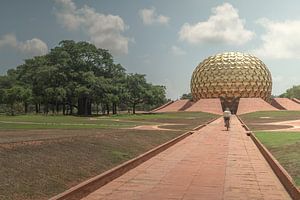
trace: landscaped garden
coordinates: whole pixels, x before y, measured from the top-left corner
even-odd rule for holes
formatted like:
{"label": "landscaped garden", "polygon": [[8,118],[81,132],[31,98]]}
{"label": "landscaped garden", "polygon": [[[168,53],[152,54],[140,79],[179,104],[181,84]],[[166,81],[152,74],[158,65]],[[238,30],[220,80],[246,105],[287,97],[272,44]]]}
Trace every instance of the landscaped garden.
{"label": "landscaped garden", "polygon": [[[0,178],[0,200],[19,199],[47,199],[85,180],[101,173],[115,166],[139,155],[167,141],[180,135],[196,126],[212,119],[217,116],[212,114],[195,112],[178,112],[176,113],[125,115],[81,117],[71,116],[54,116],[32,115],[9,116],[5,115],[0,115]],[[138,126],[149,126],[149,130],[141,129],[132,129]],[[151,129],[151,126],[157,126],[159,129]]]}

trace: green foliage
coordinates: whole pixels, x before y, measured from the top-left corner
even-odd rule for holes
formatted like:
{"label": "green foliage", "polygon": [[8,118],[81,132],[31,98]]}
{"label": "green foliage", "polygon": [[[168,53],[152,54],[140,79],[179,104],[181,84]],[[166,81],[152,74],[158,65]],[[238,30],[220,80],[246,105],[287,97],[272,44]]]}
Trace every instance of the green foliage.
{"label": "green foliage", "polygon": [[186,93],[188,94],[183,94],[180,98],[181,100],[186,99],[192,100],[192,94],[190,93]]}
{"label": "green foliage", "polygon": [[146,81],[145,75],[137,74],[126,74],[126,70],[119,64],[115,64],[112,56],[107,50],[98,48],[87,42],[75,42],[71,40],[65,40],[60,42],[58,46],[51,50],[47,55],[35,57],[24,61],[26,62],[15,69],[8,70],[7,76],[0,76],[0,103],[10,105],[12,115],[16,101],[24,103],[24,111],[27,112],[28,104],[33,104],[37,113],[41,112],[41,108],[46,115],[51,108],[53,113],[57,113],[63,109],[63,114],[72,114],[77,110],[79,115],[92,115],[92,104],[96,105],[98,114],[100,104],[108,114],[112,108],[113,114],[117,113],[118,106],[122,104],[128,107],[132,106],[135,114],[135,106],[141,103],[143,108],[157,106],[165,102],[165,87],[153,85]]}
{"label": "green foliage", "polygon": [[153,105],[158,105],[162,104],[166,102],[165,93],[165,87],[163,86],[157,85],[153,85],[146,82],[145,75],[137,74],[128,74],[126,80],[127,85],[126,90],[127,88],[126,92],[125,97],[126,95],[127,99],[131,104],[133,108],[133,114],[135,114],[135,109],[137,104],[146,103],[144,104]]}
{"label": "green foliage", "polygon": [[291,98],[296,98],[300,99],[300,85],[296,86],[292,86],[294,87],[287,89],[285,93],[281,94],[280,97]]}

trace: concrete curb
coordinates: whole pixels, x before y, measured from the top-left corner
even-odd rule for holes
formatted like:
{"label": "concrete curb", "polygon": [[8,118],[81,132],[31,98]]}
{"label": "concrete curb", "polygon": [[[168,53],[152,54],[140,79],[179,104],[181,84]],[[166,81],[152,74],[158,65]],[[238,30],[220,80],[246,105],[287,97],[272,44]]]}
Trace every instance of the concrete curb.
{"label": "concrete curb", "polygon": [[[194,133],[194,131],[188,131],[181,135],[143,154],[126,162],[107,171],[83,182],[57,195],[49,199],[52,200],[78,200],[84,197],[103,186],[108,183],[117,178],[146,161],[165,150],[182,140],[190,135]],[[192,130],[198,130],[204,127],[208,124],[217,119],[217,117],[201,126],[201,125]]]}
{"label": "concrete curb", "polygon": [[291,197],[291,198],[295,200],[299,200],[300,198],[300,191],[295,184],[293,180],[286,170],[284,169],[276,159],[267,149],[257,138],[250,130],[248,126],[237,116],[242,125],[245,129],[247,131],[247,135],[249,135],[260,151],[271,167],[274,172],[277,176]]}

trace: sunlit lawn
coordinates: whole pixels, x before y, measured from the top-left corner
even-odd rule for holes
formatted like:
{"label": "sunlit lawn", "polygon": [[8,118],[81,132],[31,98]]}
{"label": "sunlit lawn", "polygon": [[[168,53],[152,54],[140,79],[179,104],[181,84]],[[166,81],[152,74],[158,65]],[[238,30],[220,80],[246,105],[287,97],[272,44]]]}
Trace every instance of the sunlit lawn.
{"label": "sunlit lawn", "polygon": [[0,130],[25,129],[88,129],[111,128],[126,128],[133,127],[138,125],[168,123],[178,123],[179,120],[182,123],[189,124],[193,121],[195,122],[208,119],[214,117],[215,115],[206,113],[194,112],[182,112],[178,113],[173,113],[151,114],[141,114],[133,115],[127,114],[107,116],[79,117],[75,116],[49,115],[48,116],[42,115],[22,115],[16,116],[0,115]]}
{"label": "sunlit lawn", "polygon": [[[0,115],[0,200],[6,200],[15,199],[19,200],[38,199],[47,199],[89,178],[99,174],[121,163],[137,156],[193,128],[210,120],[217,116],[207,113],[167,113],[163,114],[147,114],[88,117],[66,116],[54,116],[32,115],[10,116]],[[167,127],[173,129],[172,131],[140,130],[127,129],[139,125],[161,125],[165,123],[180,124]]]}
{"label": "sunlit lawn", "polygon": [[270,151],[281,164],[289,173],[293,178],[298,186],[300,186],[300,132],[256,132],[255,134],[258,138]]}

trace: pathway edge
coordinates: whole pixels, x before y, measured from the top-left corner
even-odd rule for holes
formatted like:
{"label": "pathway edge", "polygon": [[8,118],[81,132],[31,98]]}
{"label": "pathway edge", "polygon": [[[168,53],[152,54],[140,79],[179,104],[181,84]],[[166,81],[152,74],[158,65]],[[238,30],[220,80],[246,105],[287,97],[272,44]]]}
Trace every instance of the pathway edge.
{"label": "pathway edge", "polygon": [[295,184],[293,180],[289,174],[281,165],[277,160],[269,151],[258,139],[255,135],[249,128],[242,120],[239,116],[237,116],[243,127],[247,132],[247,135],[249,135],[268,163],[272,169],[291,197],[291,198],[295,200],[299,200],[300,198],[300,191]]}
{"label": "pathway edge", "polygon": [[193,134],[195,130],[199,130],[220,117],[217,117],[199,126],[198,126],[191,131],[186,132],[175,138],[162,144],[155,148],[150,150],[143,154],[139,156],[125,162],[101,174],[87,180],[61,193],[49,199],[50,200],[78,200],[84,197],[103,186],[108,183],[117,178],[146,161],[165,150],[187,137]]}

